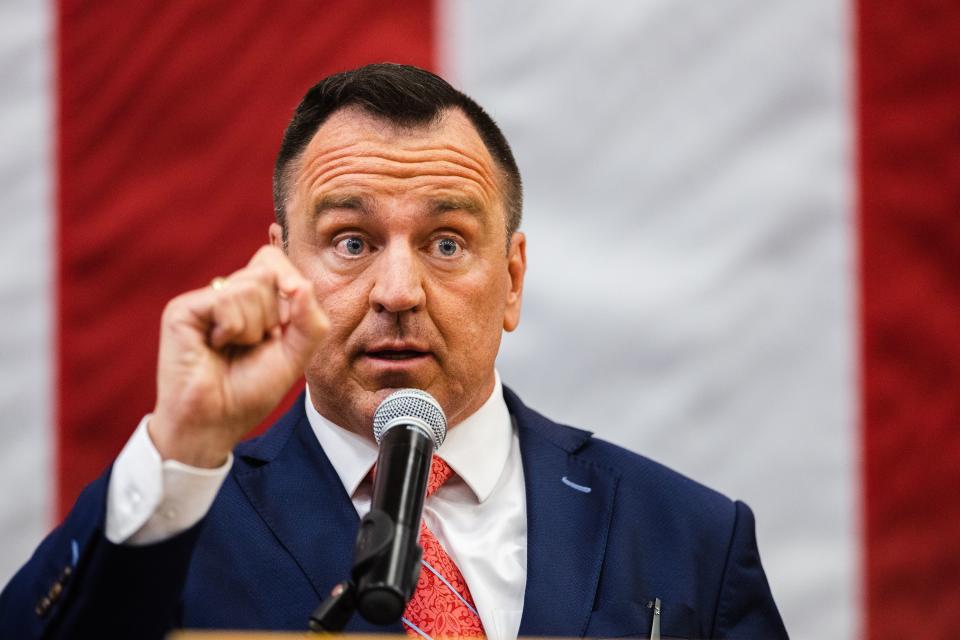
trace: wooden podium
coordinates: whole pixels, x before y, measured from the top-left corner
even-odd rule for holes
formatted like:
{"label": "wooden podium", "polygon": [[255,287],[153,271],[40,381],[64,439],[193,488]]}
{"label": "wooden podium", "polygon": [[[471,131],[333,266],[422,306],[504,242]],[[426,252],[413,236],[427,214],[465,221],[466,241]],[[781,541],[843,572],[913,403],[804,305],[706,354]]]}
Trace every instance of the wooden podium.
{"label": "wooden podium", "polygon": [[[357,633],[344,633],[330,634],[314,633],[308,630],[301,633],[288,631],[283,633],[267,631],[175,631],[167,636],[167,640],[301,640],[310,639],[315,640],[324,636],[336,636],[351,640],[394,640],[404,637],[393,634]],[[568,638],[531,638],[524,640],[571,640]]]}
{"label": "wooden podium", "polygon": [[200,631],[180,630],[173,632],[167,636],[167,640],[294,640],[315,639],[325,636],[337,635],[354,640],[379,640],[396,639],[398,635],[356,634],[321,634],[308,631],[300,632],[237,631]]}
{"label": "wooden podium", "polygon": [[[400,636],[393,634],[320,634],[307,631],[297,632],[222,631],[200,631],[178,630],[167,636],[167,640],[300,640],[321,638],[325,635],[330,636],[336,635],[346,640],[396,640]],[[524,640],[569,640],[561,638],[545,638],[525,637]]]}

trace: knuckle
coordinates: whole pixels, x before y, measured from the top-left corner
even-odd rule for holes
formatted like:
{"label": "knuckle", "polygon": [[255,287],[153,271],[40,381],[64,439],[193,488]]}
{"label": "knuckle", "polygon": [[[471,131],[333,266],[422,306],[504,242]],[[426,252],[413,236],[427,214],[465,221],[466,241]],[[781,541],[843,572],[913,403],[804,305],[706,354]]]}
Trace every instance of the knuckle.
{"label": "knuckle", "polygon": [[225,297],[229,299],[232,304],[243,306],[249,303],[249,301],[255,297],[258,284],[248,278],[239,279],[233,283],[229,289],[224,291]]}
{"label": "knuckle", "polygon": [[238,272],[243,275],[237,277],[231,289],[239,295],[248,299],[255,294],[257,296],[269,293],[273,288],[275,280],[275,271],[263,265],[255,265]]}
{"label": "knuckle", "polygon": [[246,298],[251,287],[251,284],[249,280],[245,278],[238,278],[232,282],[229,289],[223,291],[224,297],[237,302]]}
{"label": "knuckle", "polygon": [[273,292],[276,288],[279,273],[276,268],[261,267],[258,271],[257,276],[257,280],[261,287],[266,291]]}
{"label": "knuckle", "polygon": [[280,251],[277,247],[270,245],[264,245],[259,248],[254,255],[251,261],[251,264],[271,263],[277,260],[282,253]]}
{"label": "knuckle", "polygon": [[214,306],[214,316],[216,323],[222,330],[234,332],[242,329],[243,325],[242,317],[232,299],[224,297],[216,302]]}
{"label": "knuckle", "polygon": [[162,312],[161,319],[164,323],[172,321],[182,316],[187,307],[186,300],[185,301],[186,294],[181,294],[168,301],[165,306]]}
{"label": "knuckle", "polygon": [[271,276],[271,272],[263,263],[256,263],[258,264],[253,264],[245,269],[250,280],[261,282],[269,280]]}

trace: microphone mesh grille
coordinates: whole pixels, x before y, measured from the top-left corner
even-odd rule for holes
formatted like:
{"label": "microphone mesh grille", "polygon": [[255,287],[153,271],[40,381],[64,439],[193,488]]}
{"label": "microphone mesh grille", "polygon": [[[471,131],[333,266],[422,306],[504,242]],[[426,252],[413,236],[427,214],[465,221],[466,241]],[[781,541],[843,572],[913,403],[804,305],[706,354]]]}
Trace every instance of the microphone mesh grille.
{"label": "microphone mesh grille", "polygon": [[396,391],[383,400],[375,412],[373,429],[376,440],[379,445],[384,432],[395,425],[398,418],[412,418],[419,424],[424,423],[429,430],[434,440],[436,449],[440,447],[445,438],[447,427],[446,419],[442,409],[435,399],[430,394],[418,389],[409,388]]}

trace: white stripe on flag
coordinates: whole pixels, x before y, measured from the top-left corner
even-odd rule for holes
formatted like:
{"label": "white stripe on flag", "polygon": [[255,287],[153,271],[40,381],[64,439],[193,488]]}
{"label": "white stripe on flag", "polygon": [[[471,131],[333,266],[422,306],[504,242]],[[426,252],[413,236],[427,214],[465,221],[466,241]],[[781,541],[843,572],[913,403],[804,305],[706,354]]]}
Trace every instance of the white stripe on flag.
{"label": "white stripe on flag", "polygon": [[756,510],[762,557],[788,628],[797,637],[849,638],[858,636],[858,451],[852,195],[853,191],[849,6],[840,0],[702,3],[695,0],[605,3],[602,7],[572,0],[535,3],[449,1],[442,4],[440,48],[443,71],[492,112],[512,142],[525,179],[529,266],[523,321],[518,332],[506,339],[499,363],[505,380],[535,407],[650,456],[750,504]]}
{"label": "white stripe on flag", "polygon": [[27,558],[50,525],[54,479],[52,447],[52,418],[55,399],[52,389],[52,278],[53,162],[50,132],[52,120],[51,96],[53,55],[50,48],[52,25],[51,5],[43,1],[19,0],[0,3],[0,87],[0,210],[3,231],[0,235],[0,305],[3,315],[0,337],[0,444],[0,570],[0,589]]}

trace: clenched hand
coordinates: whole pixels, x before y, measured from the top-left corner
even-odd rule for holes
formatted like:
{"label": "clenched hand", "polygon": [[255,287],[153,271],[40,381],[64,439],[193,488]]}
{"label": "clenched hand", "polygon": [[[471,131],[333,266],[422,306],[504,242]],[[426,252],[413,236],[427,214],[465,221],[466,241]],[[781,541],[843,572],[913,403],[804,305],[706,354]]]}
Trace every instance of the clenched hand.
{"label": "clenched hand", "polygon": [[157,404],[148,427],[152,440],[164,459],[174,459],[194,466],[213,467],[221,465],[234,446],[278,404],[292,384],[303,374],[304,367],[329,325],[319,305],[312,283],[301,275],[280,249],[267,245],[259,250],[248,265],[227,277],[219,288],[207,287],[177,296],[167,306],[162,317],[158,371]]}

